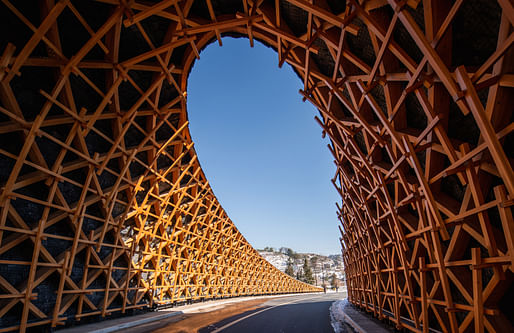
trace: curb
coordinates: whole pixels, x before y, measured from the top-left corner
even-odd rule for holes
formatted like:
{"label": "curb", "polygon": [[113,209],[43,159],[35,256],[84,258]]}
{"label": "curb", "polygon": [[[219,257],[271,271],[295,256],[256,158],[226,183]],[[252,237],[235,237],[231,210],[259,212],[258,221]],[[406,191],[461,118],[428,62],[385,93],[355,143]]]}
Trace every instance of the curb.
{"label": "curb", "polygon": [[[173,311],[175,312],[164,313],[163,314],[131,321],[128,322],[115,324],[109,327],[105,327],[97,329],[93,329],[87,330],[87,324],[82,327],[78,326],[73,328],[61,330],[57,332],[68,333],[66,332],[72,333],[76,329],[78,333],[78,330],[84,329],[91,333],[108,333],[118,331],[123,329],[130,328],[148,323],[173,317],[184,313],[181,311]],[[107,323],[108,321],[103,322]]]}
{"label": "curb", "polygon": [[343,311],[342,313],[344,316],[344,320],[358,332],[361,333],[366,333],[366,331],[359,325],[348,315]]}
{"label": "curb", "polygon": [[381,322],[379,322],[366,314],[359,312],[346,298],[340,301],[338,313],[340,314],[339,318],[334,319],[341,321],[350,326],[358,333],[387,333],[392,332]]}

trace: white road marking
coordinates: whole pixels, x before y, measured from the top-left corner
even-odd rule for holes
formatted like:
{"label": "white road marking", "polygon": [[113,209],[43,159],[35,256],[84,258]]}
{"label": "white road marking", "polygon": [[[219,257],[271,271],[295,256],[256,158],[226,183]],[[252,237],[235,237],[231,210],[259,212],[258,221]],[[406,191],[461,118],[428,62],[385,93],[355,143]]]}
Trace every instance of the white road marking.
{"label": "white road marking", "polygon": [[225,329],[236,324],[237,323],[242,321],[248,318],[258,314],[272,309],[276,307],[284,305],[293,303],[295,302],[308,300],[316,298],[323,298],[319,296],[314,296],[316,297],[305,298],[307,299],[295,300],[283,303],[267,308],[264,309],[257,312],[252,313],[248,315],[233,321],[211,332],[212,333],[216,333],[220,332]]}

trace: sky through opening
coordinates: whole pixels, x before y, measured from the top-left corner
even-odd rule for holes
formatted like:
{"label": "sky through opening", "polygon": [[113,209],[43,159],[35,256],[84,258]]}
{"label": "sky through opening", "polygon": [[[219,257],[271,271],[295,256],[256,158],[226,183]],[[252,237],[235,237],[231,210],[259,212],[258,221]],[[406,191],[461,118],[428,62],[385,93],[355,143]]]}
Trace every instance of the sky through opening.
{"label": "sky through opening", "polygon": [[333,158],[326,146],[330,141],[321,138],[321,129],[312,118],[319,112],[308,102],[303,103],[298,90],[303,87],[302,81],[288,64],[278,69],[278,57],[275,51],[258,42],[251,49],[247,38],[223,38],[223,48],[213,43],[206,47],[192,69],[188,82],[188,113],[192,138],[202,167],[218,199],[239,230],[254,247],[259,249],[266,246],[291,248],[299,252],[311,252],[325,254],[340,254],[339,234],[335,203],[340,199],[330,180],[335,172]]}

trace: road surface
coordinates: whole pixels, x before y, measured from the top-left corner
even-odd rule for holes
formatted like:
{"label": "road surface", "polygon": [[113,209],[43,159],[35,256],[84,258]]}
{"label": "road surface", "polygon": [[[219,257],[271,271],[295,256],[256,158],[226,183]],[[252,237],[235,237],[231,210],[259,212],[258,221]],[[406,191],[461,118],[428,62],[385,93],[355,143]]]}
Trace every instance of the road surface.
{"label": "road surface", "polygon": [[227,333],[260,333],[264,332],[269,333],[286,333],[290,332],[301,333],[333,332],[330,320],[329,308],[334,301],[339,300],[346,297],[346,293],[329,293],[325,294],[312,294],[279,298],[270,300],[264,303],[257,309],[231,317],[210,325],[199,330],[200,333],[216,333],[220,332]]}
{"label": "road surface", "polygon": [[[311,294],[287,296],[265,299],[253,299],[232,304],[218,305],[214,304],[204,310],[186,310],[189,306],[182,308],[178,307],[176,311],[184,311],[183,315],[178,315],[168,319],[160,320],[117,331],[121,333],[191,333],[195,332],[204,333],[275,333],[315,333],[334,332],[331,325],[329,309],[333,302],[346,297],[346,291],[341,293]],[[352,332],[347,325],[343,325],[342,332]]]}

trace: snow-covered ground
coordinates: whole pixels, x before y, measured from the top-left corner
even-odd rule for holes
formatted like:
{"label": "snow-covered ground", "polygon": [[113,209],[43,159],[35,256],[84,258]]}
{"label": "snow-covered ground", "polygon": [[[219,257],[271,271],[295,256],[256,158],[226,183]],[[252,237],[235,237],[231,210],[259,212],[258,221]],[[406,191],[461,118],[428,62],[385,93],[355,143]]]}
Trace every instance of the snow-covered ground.
{"label": "snow-covered ground", "polygon": [[330,310],[330,314],[331,324],[333,328],[335,333],[341,333],[346,332],[346,330],[344,324],[345,320],[345,316],[343,310],[343,304],[344,300],[338,300],[340,301],[336,301],[331,305]]}
{"label": "snow-covered ground", "polygon": [[307,258],[309,265],[310,266],[316,281],[316,285],[321,286],[324,280],[327,286],[330,286],[331,277],[334,273],[339,281],[339,286],[342,286],[344,278],[343,261],[341,255],[335,255],[325,256],[317,254],[307,253],[295,253],[295,259],[282,252],[274,251],[259,251],[262,257],[263,257],[273,265],[284,272],[290,259],[293,263],[293,269],[296,276],[298,271],[302,269],[304,262],[304,258]]}
{"label": "snow-covered ground", "polygon": [[274,266],[280,270],[284,272],[287,266],[287,262],[289,257],[285,254],[276,252],[260,251],[259,252],[262,257],[263,257]]}

